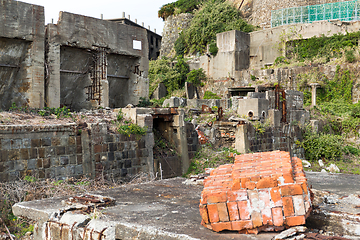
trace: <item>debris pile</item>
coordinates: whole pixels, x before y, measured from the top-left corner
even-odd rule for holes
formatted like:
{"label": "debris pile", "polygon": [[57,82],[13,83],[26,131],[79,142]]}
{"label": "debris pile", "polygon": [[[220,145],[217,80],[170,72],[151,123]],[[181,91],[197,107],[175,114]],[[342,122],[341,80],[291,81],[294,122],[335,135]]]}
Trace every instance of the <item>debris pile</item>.
{"label": "debris pile", "polygon": [[305,224],[305,220],[309,215],[311,211],[311,204],[310,193],[301,160],[294,156],[291,160],[289,152],[278,151],[248,154],[236,156],[234,164],[223,165],[212,171],[209,177],[204,180],[204,189],[201,196],[200,205],[200,212],[202,219],[202,225],[217,232],[225,230],[233,230],[242,233],[257,233],[261,231],[280,231],[286,228]]}

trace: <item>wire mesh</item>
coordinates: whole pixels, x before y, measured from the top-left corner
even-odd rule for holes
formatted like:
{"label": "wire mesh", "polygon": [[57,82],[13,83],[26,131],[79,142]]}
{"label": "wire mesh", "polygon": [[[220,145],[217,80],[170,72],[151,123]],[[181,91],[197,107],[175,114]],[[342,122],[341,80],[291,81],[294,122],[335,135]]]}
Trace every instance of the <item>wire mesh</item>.
{"label": "wire mesh", "polygon": [[272,10],[271,15],[271,27],[275,27],[285,25],[300,23],[310,23],[316,21],[329,20],[333,20],[338,19],[342,21],[348,21],[359,20],[360,12],[360,0],[356,0],[352,1],[340,2],[316,5],[312,5],[300,7],[287,8],[283,9],[276,10]]}

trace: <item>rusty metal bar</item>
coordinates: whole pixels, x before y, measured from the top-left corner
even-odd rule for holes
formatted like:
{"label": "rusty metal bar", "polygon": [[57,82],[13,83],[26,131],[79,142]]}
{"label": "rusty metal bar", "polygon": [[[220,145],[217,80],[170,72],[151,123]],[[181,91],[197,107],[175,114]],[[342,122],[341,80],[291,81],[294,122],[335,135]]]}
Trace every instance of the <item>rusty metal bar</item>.
{"label": "rusty metal bar", "polygon": [[20,66],[18,65],[12,65],[4,64],[0,64],[0,67],[4,67],[15,68],[20,68]]}
{"label": "rusty metal bar", "polygon": [[126,76],[114,75],[107,75],[107,77],[117,78],[124,79],[128,79],[130,78]]}
{"label": "rusty metal bar", "polygon": [[64,70],[60,69],[60,72],[64,73],[68,73],[81,74],[86,74],[86,72],[76,71],[68,70]]}
{"label": "rusty metal bar", "polygon": [[282,105],[282,122],[286,123],[287,121],[286,114],[287,116],[286,101],[286,94],[284,90],[282,90],[282,100],[283,98]]}

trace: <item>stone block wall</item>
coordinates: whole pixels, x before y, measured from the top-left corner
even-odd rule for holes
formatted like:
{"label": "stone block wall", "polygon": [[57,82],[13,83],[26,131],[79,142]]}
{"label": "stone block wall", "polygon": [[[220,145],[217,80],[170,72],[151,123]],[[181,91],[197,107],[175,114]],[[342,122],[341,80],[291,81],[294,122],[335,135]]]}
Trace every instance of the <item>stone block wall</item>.
{"label": "stone block wall", "polygon": [[[290,152],[289,146],[291,146],[292,153],[297,157],[301,158],[305,158],[305,153],[303,148],[296,144],[297,141],[302,141],[302,137],[301,128],[297,125],[292,127],[289,132],[289,125],[282,125],[282,127],[267,127],[262,130],[257,129],[252,125],[248,124],[247,127],[247,140],[249,144],[248,147],[248,152],[266,152],[276,150],[286,151]],[[259,131],[264,131],[262,133]]]}
{"label": "stone block wall", "polygon": [[175,52],[173,49],[176,40],[178,39],[180,32],[187,28],[190,24],[191,20],[193,17],[193,15],[189,13],[183,13],[175,16],[171,16],[167,18],[164,24],[160,54],[160,57],[167,56],[165,57],[171,56],[175,56]]}
{"label": "stone block wall", "polygon": [[66,125],[32,126],[0,126],[0,181],[4,182],[9,181],[14,181],[25,176],[33,176],[40,179],[50,178],[63,179],[73,177],[78,178],[84,176],[92,177],[104,176],[108,178],[119,178],[137,174],[141,171],[149,173],[153,171],[153,157],[152,150],[153,146],[152,135],[148,134],[140,139],[137,139],[134,135],[129,137],[119,134],[108,132],[106,124],[95,124],[90,126],[90,128],[81,131],[77,130],[76,124],[70,124]]}

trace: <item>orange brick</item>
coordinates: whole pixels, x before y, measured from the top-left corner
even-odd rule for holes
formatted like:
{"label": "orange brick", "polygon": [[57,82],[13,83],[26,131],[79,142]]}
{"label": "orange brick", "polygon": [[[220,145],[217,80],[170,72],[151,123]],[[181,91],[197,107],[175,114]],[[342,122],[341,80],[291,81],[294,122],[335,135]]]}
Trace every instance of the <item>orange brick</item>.
{"label": "orange brick", "polygon": [[244,189],[246,188],[246,183],[250,181],[250,179],[248,178],[241,178],[241,188],[245,188]]}
{"label": "orange brick", "polygon": [[256,212],[254,210],[251,214],[251,218],[253,225],[254,228],[262,226],[263,220],[262,222],[262,217],[260,212]]}
{"label": "orange brick", "polygon": [[228,222],[229,220],[229,216],[227,208],[227,204],[225,203],[220,203],[216,204],[217,206],[217,207],[220,221],[223,222]]}
{"label": "orange brick", "polygon": [[218,232],[225,230],[232,230],[231,222],[221,222],[219,223],[211,223],[211,228],[212,226],[213,231]]}
{"label": "orange brick", "polygon": [[287,174],[283,174],[284,182],[285,183],[294,183],[293,175],[288,173]]}
{"label": "orange brick", "polygon": [[247,189],[251,190],[255,189],[256,186],[254,182],[246,182],[245,186],[246,186]]}
{"label": "orange brick", "polygon": [[241,187],[240,182],[241,184],[241,180],[238,178],[234,180],[232,184],[231,190],[236,191],[234,190],[239,190]]}
{"label": "orange brick", "polygon": [[256,185],[256,188],[259,189],[266,188],[270,188],[277,187],[277,181],[274,179],[270,177],[266,177],[261,179],[260,179]]}
{"label": "orange brick", "polygon": [[273,187],[270,191],[271,199],[274,203],[275,206],[282,206],[282,204],[280,192],[280,188],[278,187],[274,188]]}
{"label": "orange brick", "polygon": [[281,195],[284,196],[290,196],[299,195],[303,194],[303,191],[301,185],[297,184],[292,184],[294,185],[289,185],[281,186]]}
{"label": "orange brick", "polygon": [[263,221],[263,225],[273,225],[272,214],[271,208],[266,208],[261,211]]}
{"label": "orange brick", "polygon": [[249,229],[253,228],[252,221],[250,220],[245,220],[241,221],[235,221],[231,222],[232,226],[232,230],[235,230],[240,231],[244,229]]}
{"label": "orange brick", "polygon": [[240,190],[236,191],[229,191],[228,194],[228,201],[232,202],[235,201],[240,201],[247,200],[247,191],[245,190]]}
{"label": "orange brick", "polygon": [[250,205],[248,201],[239,201],[238,203],[238,207],[240,215],[241,220],[249,220],[250,218],[250,214],[249,209]]}
{"label": "orange brick", "polygon": [[207,203],[213,203],[226,202],[227,200],[227,195],[225,191],[218,191],[216,192],[209,192],[207,195]]}
{"label": "orange brick", "polygon": [[200,214],[202,218],[202,219],[206,225],[207,223],[208,225],[209,221],[207,207],[204,205],[200,205],[199,210],[200,210]]}
{"label": "orange brick", "polygon": [[303,182],[305,183],[301,183],[303,184],[301,185],[303,190],[306,195],[308,194],[308,187],[306,182]]}
{"label": "orange brick", "polygon": [[251,177],[251,181],[254,182],[258,182],[261,178],[258,176],[253,176],[255,177]]}
{"label": "orange brick", "polygon": [[284,197],[282,198],[284,214],[285,217],[292,216],[294,215],[294,211],[292,197]]}
{"label": "orange brick", "polygon": [[211,204],[207,205],[209,219],[211,223],[219,222],[219,216],[218,209],[216,204]]}
{"label": "orange brick", "polygon": [[279,227],[283,226],[284,221],[283,216],[283,212],[281,207],[275,207],[277,208],[272,208],[273,222],[275,226],[281,226]]}
{"label": "orange brick", "polygon": [[290,227],[293,226],[297,226],[306,224],[305,223],[305,216],[293,216],[291,217],[286,217],[285,224]]}
{"label": "orange brick", "polygon": [[228,210],[230,221],[233,221],[240,220],[240,214],[239,214],[237,202],[228,202],[227,204]]}

